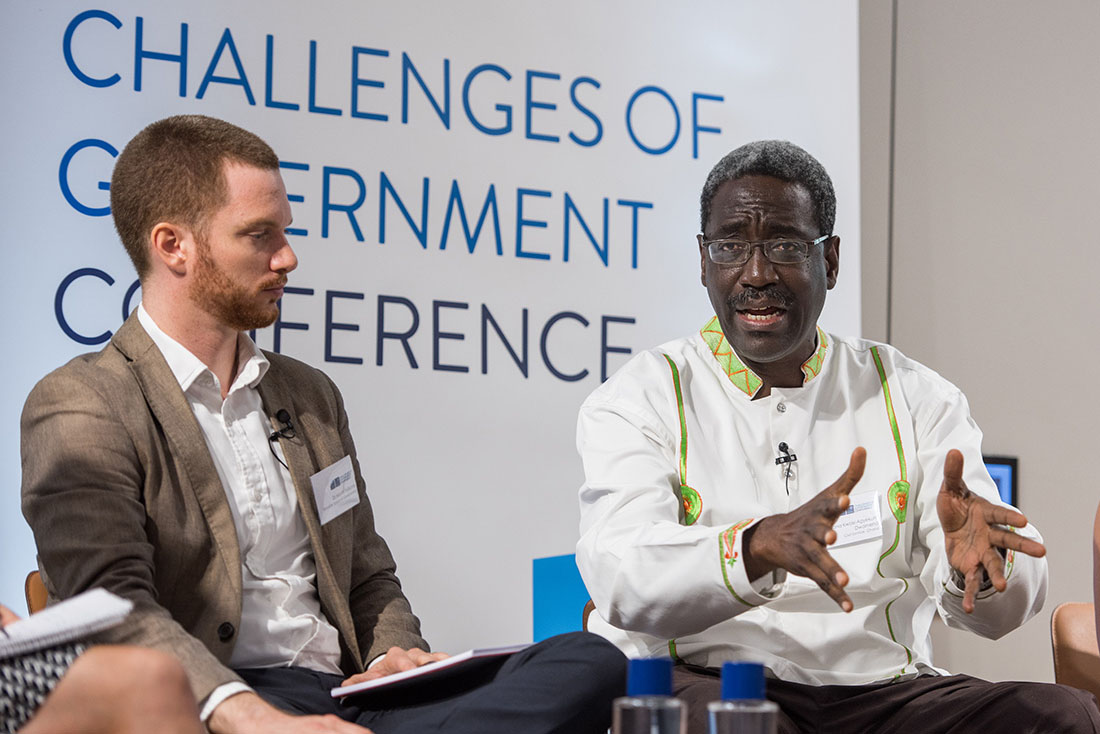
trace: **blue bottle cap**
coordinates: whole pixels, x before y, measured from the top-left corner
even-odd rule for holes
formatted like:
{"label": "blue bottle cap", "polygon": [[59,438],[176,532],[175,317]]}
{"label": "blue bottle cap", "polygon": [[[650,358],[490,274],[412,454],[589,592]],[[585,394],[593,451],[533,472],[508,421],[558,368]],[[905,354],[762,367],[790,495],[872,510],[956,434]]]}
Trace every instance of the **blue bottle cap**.
{"label": "blue bottle cap", "polygon": [[629,659],[627,681],[627,695],[631,697],[652,696],[672,696],[672,691],[671,675],[672,671],[672,660],[668,658]]}
{"label": "blue bottle cap", "polygon": [[721,696],[723,700],[762,700],[766,699],[764,670],[762,664],[753,662],[727,662],[722,666],[721,683]]}

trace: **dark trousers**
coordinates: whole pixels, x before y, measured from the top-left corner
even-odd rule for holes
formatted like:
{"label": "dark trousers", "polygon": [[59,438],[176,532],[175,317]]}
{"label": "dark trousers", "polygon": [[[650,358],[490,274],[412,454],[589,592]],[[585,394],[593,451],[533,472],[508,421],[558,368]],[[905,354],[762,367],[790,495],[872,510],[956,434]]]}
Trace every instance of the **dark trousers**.
{"label": "dark trousers", "polygon": [[[1094,695],[1069,686],[1026,682],[990,682],[964,675],[942,676],[928,675],[894,683],[854,686],[812,686],[772,679],[767,680],[767,697],[780,707],[779,730],[780,734],[861,734],[874,732],[880,734],[997,734],[1001,732],[1047,734],[1066,732],[1100,733],[1100,712]],[[689,734],[707,734],[707,703],[721,697],[718,670],[678,664],[674,669],[673,683],[676,694],[689,704]]]}
{"label": "dark trousers", "polygon": [[612,700],[625,692],[625,658],[612,644],[589,633],[572,633],[547,639],[499,662],[446,678],[442,682],[405,685],[389,694],[385,688],[339,701],[330,697],[329,691],[340,684],[342,677],[299,668],[242,669],[237,671],[258,694],[277,708],[296,714],[333,714],[371,729],[376,734],[423,734],[430,732],[462,734],[603,734],[609,725]]}

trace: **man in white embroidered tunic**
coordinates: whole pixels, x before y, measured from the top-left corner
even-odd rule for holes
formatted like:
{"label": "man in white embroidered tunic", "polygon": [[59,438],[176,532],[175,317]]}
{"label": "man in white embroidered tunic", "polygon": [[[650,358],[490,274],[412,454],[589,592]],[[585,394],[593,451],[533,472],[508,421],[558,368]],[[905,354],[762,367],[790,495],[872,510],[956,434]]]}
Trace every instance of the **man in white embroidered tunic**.
{"label": "man in white embroidered tunic", "polygon": [[769,672],[768,697],[780,704],[781,732],[948,731],[1100,731],[1100,715],[1091,696],[1067,687],[1033,683],[991,683],[934,668],[928,630],[937,609],[945,623],[997,639],[1039,612],[1046,594],[1047,568],[1040,536],[1018,511],[1001,503],[982,462],[979,431],[958,388],[888,345],[828,335],[816,326],[827,293],[838,279],[840,239],[833,233],[836,199],[827,173],[815,158],[791,143],[763,140],[727,154],[710,173],[701,197],[700,274],[716,314],[699,332],[638,355],[585,401],[578,420],[578,445],[585,467],[577,561],[596,608],[588,627],[617,643],[630,656],[672,655],[677,693],[689,701],[690,732],[705,732],[706,701],[719,699],[717,671],[725,660],[760,660]]}

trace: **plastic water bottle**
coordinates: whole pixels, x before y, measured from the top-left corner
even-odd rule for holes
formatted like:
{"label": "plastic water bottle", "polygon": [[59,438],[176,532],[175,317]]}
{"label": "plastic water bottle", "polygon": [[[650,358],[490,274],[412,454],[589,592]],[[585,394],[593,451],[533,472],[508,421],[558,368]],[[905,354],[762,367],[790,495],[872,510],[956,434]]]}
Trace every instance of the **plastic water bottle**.
{"label": "plastic water bottle", "polygon": [[629,661],[627,681],[627,696],[616,699],[613,704],[612,734],[686,734],[687,710],[683,702],[673,697],[671,680],[672,662],[669,658],[651,658],[647,659],[633,659]]}
{"label": "plastic water bottle", "polygon": [[777,734],[778,706],[773,702],[766,700],[763,666],[759,663],[743,662],[726,662],[722,668],[721,685],[722,700],[708,703],[709,734]]}

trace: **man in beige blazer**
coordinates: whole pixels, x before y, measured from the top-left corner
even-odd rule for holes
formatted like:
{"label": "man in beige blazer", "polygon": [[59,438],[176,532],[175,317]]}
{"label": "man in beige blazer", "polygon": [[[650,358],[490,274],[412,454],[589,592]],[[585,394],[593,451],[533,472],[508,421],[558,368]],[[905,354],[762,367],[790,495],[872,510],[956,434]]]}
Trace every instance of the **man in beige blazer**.
{"label": "man in beige blazer", "polygon": [[[98,585],[135,601],[135,613],[110,639],[168,650],[182,660],[210,731],[288,731],[377,732],[594,732],[606,730],[611,700],[622,687],[623,659],[613,648],[590,635],[564,636],[536,645],[438,700],[431,690],[410,692],[398,702],[379,695],[357,707],[333,704],[326,691],[342,681],[380,677],[440,659],[429,650],[395,573],[395,562],[374,525],[340,393],[324,373],[288,357],[259,351],[244,332],[273,323],[288,274],[298,264],[285,233],[292,217],[275,155],[261,139],[228,123],[202,116],[180,116],[153,123],[132,140],[117,160],[110,193],[114,222],[142,281],[142,303],[101,352],[79,357],[42,379],[27,400],[22,419],[23,511],[35,534],[41,570],[52,598],[64,598]],[[350,507],[331,517],[319,512],[311,477],[345,460],[357,485]]]}

